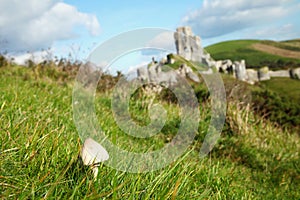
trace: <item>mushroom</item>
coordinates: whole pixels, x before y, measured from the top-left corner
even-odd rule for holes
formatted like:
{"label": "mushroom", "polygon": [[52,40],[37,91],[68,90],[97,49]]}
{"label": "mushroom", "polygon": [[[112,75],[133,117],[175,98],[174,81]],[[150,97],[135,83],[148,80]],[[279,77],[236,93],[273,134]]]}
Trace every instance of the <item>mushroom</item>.
{"label": "mushroom", "polygon": [[87,138],[85,141],[81,150],[81,157],[84,165],[87,165],[92,167],[92,169],[94,176],[95,180],[97,178],[99,163],[105,161],[109,159],[109,155],[105,148],[101,145],[91,138]]}

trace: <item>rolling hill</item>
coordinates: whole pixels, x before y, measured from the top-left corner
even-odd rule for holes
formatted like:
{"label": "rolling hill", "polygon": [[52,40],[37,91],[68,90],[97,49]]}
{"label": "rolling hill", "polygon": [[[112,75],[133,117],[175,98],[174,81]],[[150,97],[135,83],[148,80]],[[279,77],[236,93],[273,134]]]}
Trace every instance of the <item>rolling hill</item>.
{"label": "rolling hill", "polygon": [[258,68],[264,66],[268,66],[273,69],[280,69],[295,68],[300,66],[300,39],[296,39],[292,40],[278,42],[274,41],[266,40],[236,40],[223,42],[211,45],[205,48],[211,55],[215,60],[223,60],[227,59],[236,60],[246,59],[247,67],[252,68]]}

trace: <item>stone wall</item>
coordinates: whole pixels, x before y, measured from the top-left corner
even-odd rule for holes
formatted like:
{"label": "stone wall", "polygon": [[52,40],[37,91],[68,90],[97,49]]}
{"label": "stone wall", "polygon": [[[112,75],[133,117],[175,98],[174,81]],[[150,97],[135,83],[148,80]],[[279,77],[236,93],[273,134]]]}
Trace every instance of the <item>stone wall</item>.
{"label": "stone wall", "polygon": [[162,70],[162,69],[164,65],[163,61],[158,63],[152,64],[152,65],[146,68],[145,67],[137,69],[137,79],[146,83],[151,83],[162,84],[166,86],[166,87],[174,85],[178,82],[179,77],[181,77],[192,80],[193,81],[199,83],[200,81],[198,74],[194,72],[193,71],[190,67],[185,64],[183,64],[176,70]]}
{"label": "stone wall", "polygon": [[269,71],[269,76],[272,77],[290,77],[290,73],[289,70],[279,70],[277,71]]}
{"label": "stone wall", "polygon": [[247,69],[248,78],[247,82],[253,84],[256,82],[260,81],[264,81],[269,80],[273,77],[283,77],[295,79],[299,79],[300,75],[300,68],[293,69],[287,70],[283,70],[273,71],[268,69],[270,68],[266,67],[263,67],[258,70],[251,69]]}
{"label": "stone wall", "polygon": [[300,68],[295,68],[297,69],[292,69],[290,70],[290,74],[291,78],[296,79],[300,79]]}
{"label": "stone wall", "polygon": [[254,83],[259,81],[259,76],[257,71],[253,69],[248,69],[246,70],[247,72],[248,77],[247,82],[251,84],[255,84]]}
{"label": "stone wall", "polygon": [[247,82],[251,84],[254,84],[255,82],[262,81],[270,80],[273,77],[286,77],[296,79],[300,79],[300,68],[285,70],[271,71],[267,66],[263,67],[258,70],[251,69],[247,69],[245,60],[232,62],[231,60],[227,59],[225,60],[220,60],[215,62],[215,68],[221,73],[230,74],[235,78],[239,79],[239,80]]}

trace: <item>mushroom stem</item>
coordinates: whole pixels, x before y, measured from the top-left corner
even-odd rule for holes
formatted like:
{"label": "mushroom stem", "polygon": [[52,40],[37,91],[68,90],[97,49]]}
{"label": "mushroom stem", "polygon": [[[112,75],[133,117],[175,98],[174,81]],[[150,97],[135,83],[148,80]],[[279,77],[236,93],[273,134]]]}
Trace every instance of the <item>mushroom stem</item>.
{"label": "mushroom stem", "polygon": [[97,179],[98,173],[98,166],[93,166],[92,169],[94,177],[94,179]]}
{"label": "mushroom stem", "polygon": [[105,161],[109,159],[109,155],[104,147],[91,138],[87,138],[85,141],[81,150],[81,157],[84,165],[87,165],[91,167],[94,175],[94,179],[96,179],[98,174],[98,171],[99,163]]}

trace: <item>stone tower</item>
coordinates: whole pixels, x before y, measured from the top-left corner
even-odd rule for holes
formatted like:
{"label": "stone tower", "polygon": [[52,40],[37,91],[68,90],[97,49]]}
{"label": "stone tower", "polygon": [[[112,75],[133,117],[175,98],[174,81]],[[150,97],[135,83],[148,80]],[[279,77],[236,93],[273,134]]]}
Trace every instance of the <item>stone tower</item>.
{"label": "stone tower", "polygon": [[179,27],[174,34],[175,42],[176,46],[177,54],[185,58],[185,59],[197,62],[202,62],[203,53],[203,49],[201,46],[201,40],[199,36],[195,36],[193,35],[191,27],[186,26],[184,27]]}

